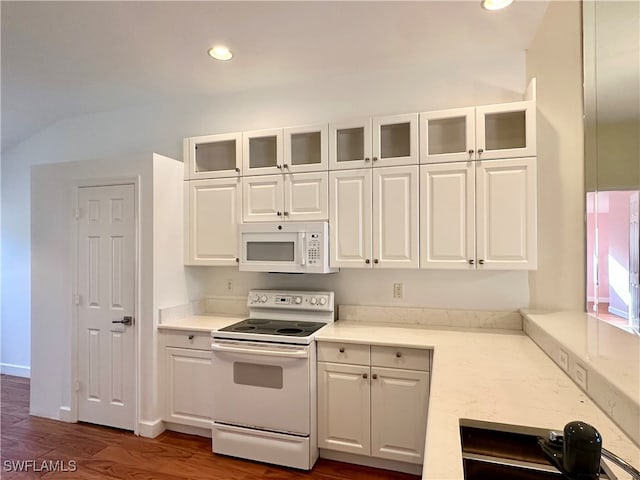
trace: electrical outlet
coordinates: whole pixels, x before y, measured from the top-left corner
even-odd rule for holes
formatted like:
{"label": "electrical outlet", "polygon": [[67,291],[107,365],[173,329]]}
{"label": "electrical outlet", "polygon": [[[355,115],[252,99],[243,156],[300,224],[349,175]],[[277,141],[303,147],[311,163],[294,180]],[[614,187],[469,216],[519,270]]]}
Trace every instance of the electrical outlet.
{"label": "electrical outlet", "polygon": [[227,279],[226,281],[227,287],[227,291],[233,291],[233,281],[231,279]]}
{"label": "electrical outlet", "polygon": [[404,298],[403,297],[403,284],[401,283],[394,283],[393,286],[393,298],[400,299]]}
{"label": "electrical outlet", "polygon": [[559,364],[564,371],[568,373],[569,367],[569,360],[568,355],[565,351],[561,350],[559,352]]}
{"label": "electrical outlet", "polygon": [[586,392],[587,390],[587,371],[584,367],[579,364],[576,364],[575,377],[574,377],[577,384]]}

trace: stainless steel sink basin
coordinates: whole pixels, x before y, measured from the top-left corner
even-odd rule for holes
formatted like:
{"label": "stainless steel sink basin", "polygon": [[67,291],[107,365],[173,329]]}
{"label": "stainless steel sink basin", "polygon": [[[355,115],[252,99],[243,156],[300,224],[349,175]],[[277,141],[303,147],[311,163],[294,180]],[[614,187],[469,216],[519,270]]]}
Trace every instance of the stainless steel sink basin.
{"label": "stainless steel sink basin", "polygon": [[[560,480],[567,478],[546,459],[538,442],[538,437],[547,437],[549,430],[515,425],[492,423],[460,418],[460,427],[464,473],[466,480],[500,480],[504,479],[515,480]],[[601,469],[600,478],[604,480],[611,479],[616,479],[606,467]]]}

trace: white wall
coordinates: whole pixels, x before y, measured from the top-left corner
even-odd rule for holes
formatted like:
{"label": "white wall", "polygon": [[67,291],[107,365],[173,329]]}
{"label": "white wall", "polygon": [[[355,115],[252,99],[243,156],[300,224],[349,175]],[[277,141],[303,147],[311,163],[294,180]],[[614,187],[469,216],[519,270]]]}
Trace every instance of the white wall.
{"label": "white wall", "polygon": [[581,11],[580,2],[551,1],[542,23],[527,53],[527,78],[537,77],[538,193],[538,270],[530,274],[531,307],[582,311],[585,307],[585,212],[584,172],[581,34]]}
{"label": "white wall", "polygon": [[[57,123],[2,155],[2,296],[12,302],[2,302],[2,366],[18,365],[28,374],[30,351],[30,228],[29,169],[31,165],[111,157],[138,151],[154,151],[180,159],[182,137],[335,120],[361,115],[397,113],[520,100],[525,88],[525,59],[523,54],[466,58],[455,58],[445,65],[416,65],[414,69],[386,72],[363,72],[344,78],[320,78],[314,84],[294,85],[229,95],[222,98],[195,98],[191,101],[77,117]],[[405,303],[425,305],[435,302],[454,308],[463,304],[470,308],[489,307],[487,299],[501,299],[505,294],[510,298],[503,304],[495,304],[495,308],[528,306],[526,273],[496,274],[471,273],[469,277],[447,274],[406,272],[406,292],[413,292]],[[377,285],[375,278],[362,273],[343,277],[373,283],[373,287],[350,297],[353,285],[344,286],[340,294],[343,299],[361,303],[376,303],[384,283]],[[473,284],[477,279],[484,287],[477,291],[471,286],[460,295],[460,282]],[[204,274],[212,278],[207,290],[216,291],[216,269]],[[428,296],[435,286],[447,295]],[[251,277],[247,277],[244,289],[251,283]]]}

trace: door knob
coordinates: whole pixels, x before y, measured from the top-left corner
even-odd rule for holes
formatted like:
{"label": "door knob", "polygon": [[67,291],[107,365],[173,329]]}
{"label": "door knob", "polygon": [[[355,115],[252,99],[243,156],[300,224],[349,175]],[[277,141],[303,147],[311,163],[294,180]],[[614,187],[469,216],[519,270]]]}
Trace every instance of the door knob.
{"label": "door knob", "polygon": [[112,321],[113,324],[117,324],[119,323],[125,325],[132,325],[133,321],[133,317],[131,316],[124,316],[122,320],[116,320]]}

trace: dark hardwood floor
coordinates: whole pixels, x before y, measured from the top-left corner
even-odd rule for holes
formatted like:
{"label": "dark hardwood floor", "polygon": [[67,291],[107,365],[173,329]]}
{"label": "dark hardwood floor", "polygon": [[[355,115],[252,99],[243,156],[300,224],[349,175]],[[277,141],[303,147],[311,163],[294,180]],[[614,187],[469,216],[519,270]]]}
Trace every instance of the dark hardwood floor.
{"label": "dark hardwood floor", "polygon": [[84,480],[102,479],[159,480],[209,479],[222,480],[250,480],[254,479],[287,480],[303,479],[310,480],[384,480],[414,480],[419,477],[320,459],[310,473],[216,455],[211,452],[210,439],[167,431],[154,439],[138,437],[129,432],[88,424],[71,424],[29,415],[29,379],[1,375],[1,408],[0,479],[30,479],[34,478]]}

